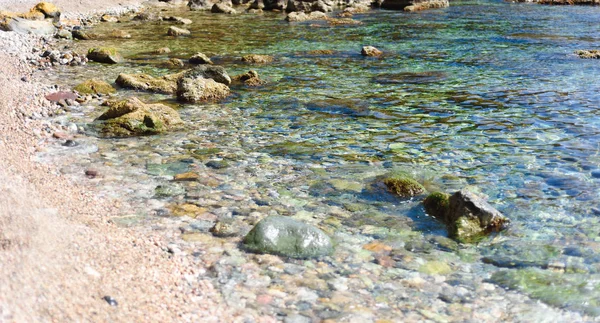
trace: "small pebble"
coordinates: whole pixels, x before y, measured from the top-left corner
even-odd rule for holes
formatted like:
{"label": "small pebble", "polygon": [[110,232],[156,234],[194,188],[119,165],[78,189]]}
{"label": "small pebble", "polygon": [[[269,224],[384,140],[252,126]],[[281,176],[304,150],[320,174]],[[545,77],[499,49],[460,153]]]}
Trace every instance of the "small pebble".
{"label": "small pebble", "polygon": [[113,306],[117,306],[118,304],[118,302],[113,297],[109,296],[104,296],[103,299],[104,300],[110,305]]}

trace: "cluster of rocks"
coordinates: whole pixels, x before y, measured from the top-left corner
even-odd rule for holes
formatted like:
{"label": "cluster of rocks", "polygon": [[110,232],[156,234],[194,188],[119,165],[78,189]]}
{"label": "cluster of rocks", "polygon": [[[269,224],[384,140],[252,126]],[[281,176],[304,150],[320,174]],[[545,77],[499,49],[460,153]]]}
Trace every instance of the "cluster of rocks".
{"label": "cluster of rocks", "polygon": [[30,60],[31,65],[43,68],[61,65],[76,66],[86,65],[89,59],[84,55],[82,55],[70,50],[62,52],[58,50],[44,50],[38,57]]}

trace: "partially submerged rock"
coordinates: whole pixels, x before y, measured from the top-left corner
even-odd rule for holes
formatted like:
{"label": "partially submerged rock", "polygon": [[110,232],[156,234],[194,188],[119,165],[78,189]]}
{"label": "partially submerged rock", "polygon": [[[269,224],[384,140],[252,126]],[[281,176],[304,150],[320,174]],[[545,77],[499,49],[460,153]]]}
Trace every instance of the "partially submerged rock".
{"label": "partially submerged rock", "polygon": [[74,89],[76,91],[80,94],[110,94],[116,92],[116,91],[111,85],[106,82],[99,80],[95,79],[91,79],[77,85]]}
{"label": "partially submerged rock", "polygon": [[311,225],[287,217],[275,216],[269,216],[256,224],[256,225],[246,236],[243,241],[247,249],[254,252],[272,254],[296,258],[310,258],[332,254],[333,246],[330,238],[321,230]]}
{"label": "partially submerged rock", "polygon": [[449,0],[384,0],[381,5],[382,8],[387,9],[396,10],[413,11],[417,11],[429,9],[441,8],[445,8],[449,6]]}
{"label": "partially submerged rock", "polygon": [[171,94],[175,94],[177,89],[177,81],[184,75],[181,73],[168,75],[156,78],[146,74],[130,74],[120,73],[115,82],[120,86],[131,89],[148,91],[158,93]]}
{"label": "partially submerged rock", "polygon": [[200,76],[204,78],[211,79],[219,83],[226,85],[231,85],[231,79],[224,68],[222,66],[206,65],[200,65],[186,72],[185,77],[190,78],[198,77]]}
{"label": "partially submerged rock", "polygon": [[179,28],[174,26],[170,26],[167,32],[167,35],[172,36],[186,36],[191,34],[192,33],[188,30],[183,28]]}
{"label": "partially submerged rock", "polygon": [[404,198],[408,198],[420,195],[425,193],[426,191],[425,187],[415,180],[407,175],[403,173],[398,173],[387,176],[383,181],[387,188],[393,193],[399,196]]}
{"label": "partially submerged rock", "polygon": [[258,86],[263,85],[267,83],[266,81],[260,79],[258,74],[255,70],[251,70],[246,73],[234,76],[232,79],[233,84],[234,83],[243,83],[244,85],[251,86]]}
{"label": "partially submerged rock", "polygon": [[194,64],[213,64],[210,58],[206,55],[200,52],[199,52],[190,57],[189,59],[189,63]]}
{"label": "partially submerged rock", "polygon": [[250,55],[246,55],[241,58],[241,61],[249,63],[262,64],[269,63],[273,61],[274,60],[273,56],[268,55],[254,54],[248,54]]}
{"label": "partially submerged rock", "polygon": [[444,222],[448,229],[449,236],[461,242],[468,242],[475,241],[480,238],[491,232],[497,232],[503,230],[511,221],[490,205],[483,199],[474,193],[464,189],[450,195],[438,192],[430,194],[423,202],[426,212]]}
{"label": "partially submerged rock", "polygon": [[101,47],[99,48],[92,48],[88,51],[87,58],[90,60],[101,63],[112,64],[116,64],[121,62],[124,60],[120,53],[114,48],[110,47]]}
{"label": "partially submerged rock", "polygon": [[580,58],[587,59],[600,59],[600,50],[579,50],[575,52]]}
{"label": "partially submerged rock", "polygon": [[309,12],[311,13],[307,14],[304,12],[292,12],[288,14],[285,20],[289,22],[299,22],[315,20],[325,20],[329,17],[323,12],[317,11],[314,12]]}
{"label": "partially submerged rock", "polygon": [[384,53],[375,47],[371,46],[363,46],[361,51],[361,55],[366,56],[375,57],[380,56]]}
{"label": "partially submerged rock", "polygon": [[185,25],[191,24],[194,22],[191,20],[186,18],[175,16],[169,16],[165,17],[162,17],[162,20],[165,21],[173,22],[178,24]]}
{"label": "partially submerged rock", "polygon": [[178,113],[172,108],[162,104],[146,104],[135,97],[127,99],[128,100],[108,102],[109,109],[98,118],[101,135],[108,137],[119,137],[134,136],[156,134],[169,130],[182,123]]}
{"label": "partially submerged rock", "polygon": [[220,100],[228,96],[230,93],[229,87],[212,79],[208,78],[208,79],[198,75],[194,77],[184,77],[178,82],[177,93],[177,98],[179,101],[195,103],[199,102]]}
{"label": "partially submerged rock", "polygon": [[232,2],[226,3],[228,2],[218,2],[220,3],[216,3],[212,6],[211,11],[213,13],[235,14],[237,14],[236,10],[232,8],[231,3]]}

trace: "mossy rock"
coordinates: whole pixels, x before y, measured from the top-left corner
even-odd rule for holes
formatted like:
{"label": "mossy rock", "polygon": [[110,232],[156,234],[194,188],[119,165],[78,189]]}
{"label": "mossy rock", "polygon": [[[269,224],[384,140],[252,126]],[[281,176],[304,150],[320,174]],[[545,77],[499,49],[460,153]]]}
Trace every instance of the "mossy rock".
{"label": "mossy rock", "polygon": [[412,178],[402,173],[393,174],[383,179],[383,183],[387,186],[388,190],[397,195],[404,198],[408,198],[424,194],[426,191],[425,187],[418,182]]}
{"label": "mossy rock", "polygon": [[109,109],[95,120],[99,126],[101,135],[107,137],[122,137],[157,134],[174,128],[182,123],[178,113],[172,108],[162,104],[145,104],[137,98],[133,97],[123,101],[113,102],[108,103]]}
{"label": "mossy rock", "polygon": [[310,258],[327,255],[333,253],[333,246],[330,238],[321,230],[313,226],[294,219],[280,216],[269,216],[258,223],[246,236],[243,241],[247,249],[254,252],[280,255],[295,258]]}
{"label": "mossy rock", "polygon": [[81,94],[109,94],[117,92],[111,85],[106,82],[99,80],[91,79],[77,85],[74,90]]}
{"label": "mossy rock", "polygon": [[449,208],[449,201],[450,195],[446,193],[440,192],[434,192],[429,195],[424,199],[423,203],[426,213],[443,221],[444,221]]}
{"label": "mossy rock", "polygon": [[88,59],[96,62],[110,64],[116,64],[121,62],[124,60],[120,53],[118,52],[116,48],[108,47],[102,47],[98,48],[93,48],[89,49],[87,56]]}

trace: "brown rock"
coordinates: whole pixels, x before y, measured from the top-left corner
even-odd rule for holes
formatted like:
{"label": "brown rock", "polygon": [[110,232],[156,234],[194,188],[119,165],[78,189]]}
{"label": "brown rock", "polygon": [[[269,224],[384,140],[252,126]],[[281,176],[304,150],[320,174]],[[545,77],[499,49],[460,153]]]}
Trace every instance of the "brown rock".
{"label": "brown rock", "polygon": [[249,63],[262,64],[269,63],[273,61],[274,60],[273,56],[268,55],[252,54],[248,54],[250,55],[246,55],[241,58],[241,61]]}
{"label": "brown rock", "polygon": [[174,181],[196,181],[200,179],[200,177],[197,173],[193,172],[188,172],[184,173],[178,174],[174,176]]}
{"label": "brown rock", "polygon": [[384,53],[383,52],[376,48],[372,46],[363,46],[361,52],[362,55],[365,56],[375,57],[380,56]]}

